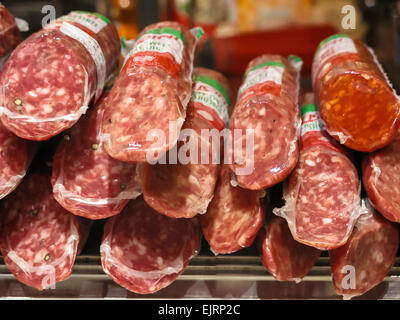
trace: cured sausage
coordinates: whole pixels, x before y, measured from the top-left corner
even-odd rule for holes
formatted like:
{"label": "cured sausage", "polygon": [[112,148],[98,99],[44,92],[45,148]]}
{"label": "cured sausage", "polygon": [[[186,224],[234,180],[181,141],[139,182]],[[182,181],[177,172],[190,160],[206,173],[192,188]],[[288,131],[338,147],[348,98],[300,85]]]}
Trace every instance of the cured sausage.
{"label": "cured sausage", "polygon": [[12,14],[8,11],[4,5],[0,3],[0,61],[4,57],[15,48],[22,39],[20,31]]}
{"label": "cured sausage", "polygon": [[298,137],[300,121],[298,106],[299,80],[299,73],[301,66],[301,61],[296,57],[289,60],[277,55],[263,55],[252,60],[248,65],[243,82],[238,93],[238,101],[234,108],[230,123],[230,128],[233,142],[231,154],[229,158],[231,170],[235,172],[238,184],[243,188],[257,190],[268,188],[284,180],[294,168],[298,159]]}
{"label": "cured sausage", "polygon": [[101,136],[101,123],[108,100],[108,93],[105,93],[94,108],[81,118],[78,123],[65,134],[54,156],[52,176],[53,194],[56,200],[67,210],[74,214],[91,219],[102,219],[119,213],[130,199],[136,198],[140,193],[140,183],[136,169],[136,164],[121,162],[110,157],[103,147]]}
{"label": "cured sausage", "polygon": [[[191,135],[188,143],[178,142],[178,148],[169,152],[176,152],[179,158],[176,164],[171,163],[150,165],[145,163],[142,182],[144,199],[151,207],[160,213],[176,218],[189,218],[199,214],[204,214],[213,196],[218,175],[220,142],[220,131],[227,125],[229,118],[229,87],[227,79],[221,74],[212,70],[201,68],[194,69],[192,96],[188,106],[186,119],[181,131],[182,141],[185,137],[184,132]],[[186,144],[193,144],[196,154],[189,154],[188,159],[182,157],[182,150],[187,150]],[[204,132],[211,135],[203,137]],[[203,157],[202,149],[206,150]],[[192,147],[188,147],[191,153]],[[169,153],[165,158],[169,159]],[[182,163],[182,160],[189,162]]]}
{"label": "cured sausage", "polygon": [[209,245],[211,250],[215,255],[232,253],[252,244],[257,234],[263,223],[265,214],[264,206],[261,199],[266,195],[264,191],[247,190],[240,187],[233,187],[230,182],[230,171],[228,165],[222,165],[214,196],[208,207],[206,214],[199,216],[203,234]]}
{"label": "cured sausage", "polygon": [[[103,121],[103,132],[109,137],[105,142],[105,148],[112,157],[126,162],[145,162],[151,159],[156,160],[176,144],[185,116],[185,110],[191,96],[193,60],[197,39],[195,34],[185,27],[175,22],[159,22],[146,27],[140,34],[133,48],[126,58],[125,64],[110,93],[110,107],[106,109]],[[201,32],[197,32],[197,36],[201,36]]]}
{"label": "cured sausage", "polygon": [[169,285],[184,271],[190,260],[199,251],[201,233],[197,220],[191,219],[176,219],[167,217],[156,212],[147,205],[141,197],[130,202],[119,215],[110,218],[105,225],[101,249],[101,261],[103,269],[115,282],[130,291],[141,294],[153,293]]}
{"label": "cured sausage", "polygon": [[53,198],[50,181],[50,174],[34,173],[27,176],[15,192],[2,201],[0,208],[1,229],[0,246],[3,258],[7,267],[20,282],[41,290],[54,286],[56,282],[63,281],[70,276],[78,249],[78,245],[83,231],[80,227],[79,218],[71,214],[61,207]]}
{"label": "cured sausage", "polygon": [[22,42],[13,52],[4,67],[1,78],[0,99],[2,103],[0,110],[2,123],[11,131],[22,138],[33,140],[46,140],[73,125],[87,109],[92,99],[97,100],[100,96],[106,81],[118,65],[120,48],[120,43],[116,28],[108,19],[96,13],[90,13],[78,11],[62,17]]}
{"label": "cured sausage", "polygon": [[300,282],[302,278],[306,275],[313,266],[320,255],[321,251],[309,246],[300,243],[294,240],[291,234],[286,221],[282,218],[275,216],[268,221],[260,230],[258,237],[258,243],[261,254],[263,264],[268,271],[279,281],[291,281]]}
{"label": "cured sausage", "polygon": [[329,252],[334,287],[337,293],[348,299],[363,294],[382,282],[384,278],[394,264],[399,240],[399,232],[397,226],[381,217],[373,208],[369,203],[368,199],[365,201],[368,212],[360,217],[356,224],[352,234],[346,244],[336,249]]}
{"label": "cured sausage", "polygon": [[329,137],[320,121],[320,117],[316,107],[313,103],[313,94],[306,96],[304,105],[301,110],[302,118],[300,149],[301,147],[299,162],[285,184],[284,189],[284,198],[286,202],[282,208],[274,208],[273,213],[286,219],[294,239],[304,244],[323,250],[333,249],[344,244],[350,235],[355,223],[362,211],[360,204],[360,184],[356,168],[342,147]]}
{"label": "cured sausage", "polygon": [[399,124],[398,118],[400,107],[399,99],[386,76],[373,51],[359,40],[353,40],[349,36],[340,34],[329,37],[322,41],[317,50],[314,58],[312,70],[313,87],[320,110],[321,117],[325,121],[328,132],[337,140],[348,147],[363,152],[370,152],[381,148],[390,143],[394,136]]}
{"label": "cured sausage", "polygon": [[366,155],[363,161],[363,182],[369,198],[373,206],[388,220],[399,223],[400,221],[400,138],[400,134],[398,133],[392,142],[386,147],[382,149]]}
{"label": "cured sausage", "polygon": [[32,142],[19,138],[9,131],[0,123],[0,199],[2,199],[13,191],[23,179],[36,151],[36,145]]}

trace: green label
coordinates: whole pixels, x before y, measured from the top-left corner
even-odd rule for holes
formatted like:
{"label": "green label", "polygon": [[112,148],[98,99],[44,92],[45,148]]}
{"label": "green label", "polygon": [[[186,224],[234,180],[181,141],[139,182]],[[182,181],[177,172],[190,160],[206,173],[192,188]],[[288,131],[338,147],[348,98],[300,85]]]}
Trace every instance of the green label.
{"label": "green label", "polygon": [[107,24],[111,23],[110,22],[110,20],[104,16],[98,13],[89,12],[85,11],[73,11],[79,14],[87,14],[96,16],[102,20]]}
{"label": "green label", "polygon": [[218,91],[223,97],[227,105],[229,105],[230,101],[229,102],[229,97],[228,93],[222,84],[216,80],[208,77],[207,76],[197,75],[194,78],[194,82],[202,82],[209,85]]}
{"label": "green label", "polygon": [[336,39],[343,38],[351,38],[348,35],[344,34],[336,34],[331,36],[330,36],[322,41],[321,40],[320,44],[319,44],[314,56],[317,55],[321,48],[327,44],[329,42]]}
{"label": "green label", "polygon": [[164,28],[156,29],[152,29],[147,31],[142,35],[138,38],[138,40],[144,36],[149,34],[158,35],[168,34],[172,35],[178,39],[182,41],[184,41],[185,37],[183,33],[183,32],[180,31],[172,28],[166,27]]}
{"label": "green label", "polygon": [[304,105],[301,109],[301,116],[303,117],[304,114],[308,112],[316,112],[318,111],[315,104],[306,104],[308,105]]}
{"label": "green label", "polygon": [[267,66],[275,66],[285,68],[285,65],[283,63],[279,62],[271,61],[267,61],[269,62],[261,63],[252,68],[248,71],[246,73],[244,77],[245,78],[247,77],[249,73],[255,71],[255,70],[263,68]]}

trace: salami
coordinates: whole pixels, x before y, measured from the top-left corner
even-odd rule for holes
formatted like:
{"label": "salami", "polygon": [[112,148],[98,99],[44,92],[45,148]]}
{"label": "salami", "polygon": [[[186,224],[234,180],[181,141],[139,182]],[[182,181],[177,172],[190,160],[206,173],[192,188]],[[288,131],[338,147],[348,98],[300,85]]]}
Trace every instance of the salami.
{"label": "salami", "polygon": [[[218,174],[219,157],[213,159],[214,155],[218,155],[220,149],[217,142],[221,142],[219,133],[227,124],[229,117],[229,87],[227,79],[221,74],[212,70],[197,67],[194,71],[194,79],[192,97],[188,105],[187,116],[181,132],[189,130],[194,134],[195,144],[192,139],[186,144],[193,143],[198,155],[189,155],[189,163],[182,163],[180,157],[177,164],[144,164],[144,172],[142,181],[144,198],[147,203],[158,212],[174,218],[190,218],[198,214],[204,214],[213,196]],[[179,158],[185,145],[178,141]],[[208,150],[203,160],[202,149]],[[203,132],[210,133],[210,137],[203,137]],[[215,134],[216,141],[211,134]]]}
{"label": "salami", "polygon": [[[146,162],[149,158],[157,159],[176,144],[185,116],[185,110],[191,95],[193,59],[197,40],[195,33],[176,22],[159,22],[146,27],[140,34],[133,48],[125,60],[125,64],[112,89],[109,98],[110,102],[103,119],[103,132],[109,137],[105,142],[105,148],[112,157],[126,162]],[[199,37],[201,32],[196,32]]]}
{"label": "salami", "polygon": [[381,217],[372,207],[369,203],[367,198],[365,202],[369,212],[361,216],[357,222],[351,236],[345,245],[329,252],[333,281],[334,286],[337,293],[348,299],[363,294],[382,282],[384,278],[394,264],[399,240],[399,232],[397,226]]}
{"label": "salami", "polygon": [[111,75],[117,66],[119,61],[120,43],[116,28],[108,19],[97,13],[73,12],[60,18],[40,31],[33,34],[16,48],[6,63],[2,72],[0,98],[2,105],[0,109],[1,120],[8,129],[20,137],[31,140],[46,140],[73,125],[87,109],[91,99],[97,100],[100,96],[105,82]]}
{"label": "salami", "polygon": [[263,264],[268,271],[279,281],[291,281],[300,282],[303,277],[306,276],[320,255],[321,251],[312,247],[300,243],[294,240],[291,234],[286,221],[282,218],[275,216],[268,221],[261,229],[258,236],[258,243],[261,254]]}
{"label": "salami", "polygon": [[169,285],[184,271],[190,260],[199,250],[201,233],[197,220],[191,219],[174,219],[159,214],[148,206],[141,197],[130,202],[119,215],[110,218],[105,225],[101,249],[101,261],[103,269],[114,281],[128,290],[140,294],[153,293]]}
{"label": "salami", "polygon": [[329,37],[321,42],[314,58],[312,70],[313,85],[322,118],[325,122],[329,133],[337,140],[348,147],[363,152],[370,152],[381,148],[390,143],[394,136],[399,124],[398,118],[400,107],[399,99],[394,91],[375,55],[373,50],[358,40],[353,40],[349,36],[339,34]]}
{"label": "salami", "polygon": [[27,170],[36,151],[36,145],[32,142],[19,138],[9,131],[0,123],[0,199],[4,198],[14,190],[22,180],[25,175]]}
{"label": "salami", "polygon": [[130,199],[136,198],[140,193],[140,182],[136,173],[136,164],[123,162],[111,158],[104,149],[101,137],[101,123],[108,100],[108,93],[105,93],[94,108],[81,118],[78,123],[67,132],[59,145],[54,157],[52,177],[53,193],[56,200],[71,213],[90,219],[102,219],[119,213]]}
{"label": "salami", "polygon": [[284,189],[285,206],[272,210],[275,214],[286,219],[294,239],[304,244],[323,250],[333,249],[344,244],[350,235],[355,223],[362,211],[360,204],[360,184],[356,168],[342,147],[329,137],[320,121],[320,117],[315,105],[309,102],[313,101],[313,95],[306,95],[305,104],[301,110],[302,116],[301,137],[300,141],[301,147],[299,162],[285,184]]}
{"label": "salami", "polygon": [[4,5],[0,3],[0,61],[4,57],[15,48],[22,39],[21,36],[20,31],[12,14],[8,11]]}
{"label": "salami", "polygon": [[239,187],[233,187],[230,182],[230,171],[228,165],[222,165],[214,196],[208,207],[206,214],[199,216],[203,234],[210,246],[211,251],[216,255],[232,253],[252,244],[257,234],[263,223],[265,212],[262,199],[265,195],[264,191],[247,190]]}
{"label": "salami", "polygon": [[363,182],[369,198],[373,206],[388,220],[399,223],[400,221],[400,134],[398,133],[392,142],[386,147],[380,150],[367,154],[363,160]]}
{"label": "salami", "polygon": [[[254,190],[261,190],[272,186],[284,180],[294,168],[298,159],[298,135],[300,120],[298,108],[299,74],[301,63],[296,57],[290,60],[276,55],[263,55],[252,60],[247,67],[244,79],[238,93],[238,101],[234,108],[230,123],[233,140],[233,159],[230,155],[231,170],[235,172],[237,181],[241,187]],[[249,130],[253,130],[254,145],[252,147]],[[246,152],[241,149],[246,147]],[[241,132],[241,134],[235,133],[235,131]]]}
{"label": "salami", "polygon": [[79,218],[67,212],[53,199],[50,181],[50,175],[38,173],[34,173],[26,177],[18,189],[1,203],[0,211],[1,227],[0,247],[6,266],[20,282],[41,290],[54,286],[56,282],[62,281],[70,277],[82,232],[80,225]]}

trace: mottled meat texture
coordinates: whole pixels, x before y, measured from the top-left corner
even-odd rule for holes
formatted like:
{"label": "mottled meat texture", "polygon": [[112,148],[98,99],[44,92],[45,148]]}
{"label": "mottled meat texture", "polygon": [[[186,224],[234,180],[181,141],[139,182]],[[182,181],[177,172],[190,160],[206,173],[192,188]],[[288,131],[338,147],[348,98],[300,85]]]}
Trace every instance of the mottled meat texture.
{"label": "mottled meat texture", "polygon": [[[120,74],[110,94],[110,107],[106,109],[103,125],[103,130],[109,137],[105,144],[106,151],[113,157],[120,160],[130,162],[146,162],[148,153],[157,160],[176,144],[185,116],[185,109],[190,98],[192,81],[192,66],[196,41],[195,36],[185,27],[176,22],[160,22],[147,27],[140,33],[139,37],[155,29],[171,28],[183,34],[183,47],[178,51],[182,56],[182,60],[178,67],[179,71],[176,77],[165,69],[159,66],[157,62],[151,63],[159,55],[171,65],[175,64],[173,56],[169,53],[140,52],[142,65],[129,66],[129,59]],[[159,141],[151,135],[162,133],[166,139]]]}
{"label": "mottled meat texture", "polygon": [[32,142],[19,138],[9,131],[0,123],[0,200],[9,194],[17,187],[24,177],[36,150],[36,145]]}
{"label": "mottled meat texture", "polygon": [[137,197],[140,193],[140,183],[137,171],[136,164],[118,161],[110,157],[103,147],[101,126],[104,110],[107,106],[108,93],[105,93],[99,103],[70,130],[64,136],[54,157],[52,177],[53,193],[56,200],[66,209],[74,214],[91,219],[103,219],[120,213],[129,200]]}
{"label": "mottled meat texture", "polygon": [[294,239],[304,244],[323,250],[333,249],[345,244],[360,213],[359,181],[357,172],[353,164],[345,154],[331,149],[323,145],[317,145],[305,149],[301,152],[299,162],[289,178],[284,190],[284,198],[286,202],[285,207],[274,209],[274,213],[286,219]]}
{"label": "mottled meat texture", "polygon": [[22,39],[21,36],[20,31],[18,28],[15,20],[11,13],[8,11],[4,5],[0,3],[0,59],[5,56],[14,48],[15,48]]}
{"label": "mottled meat texture", "polygon": [[[275,88],[265,87],[261,91],[260,87],[252,93],[252,86],[243,94],[245,98],[240,97],[234,109],[230,123],[230,129],[233,136],[233,143],[232,150],[241,156],[230,155],[231,169],[235,172],[239,185],[246,189],[257,190],[268,188],[284,180],[294,168],[298,160],[298,141],[300,118],[298,107],[299,82],[298,81],[299,73],[288,60],[280,56],[272,55],[263,55],[251,61],[247,69],[248,71],[258,64],[272,61],[282,63],[285,67],[282,78],[282,82],[279,94],[275,92]],[[252,150],[251,140],[248,136],[247,129],[254,129],[254,152],[246,152],[245,149]],[[238,171],[246,167],[251,168],[249,172],[242,173]],[[234,130],[241,130],[241,135],[235,134]]]}
{"label": "mottled meat texture", "polygon": [[[188,105],[187,116],[184,124],[181,130],[188,129],[193,130],[197,135],[190,138],[189,142],[178,142],[178,148],[170,151],[176,153],[178,157],[177,164],[173,164],[169,163],[170,153],[166,155],[167,164],[144,165],[142,184],[144,199],[150,206],[160,213],[175,218],[191,218],[198,214],[204,214],[209,204],[213,197],[216,183],[218,177],[219,165],[221,157],[216,158],[217,162],[214,162],[213,157],[220,153],[222,142],[219,131],[198,112],[200,102],[191,100]],[[208,69],[198,68],[193,72],[197,75],[207,76],[219,81],[228,91],[228,85],[227,80],[219,73]],[[193,150],[186,146],[190,145],[194,145],[197,152],[197,157],[193,154],[188,155],[190,162],[186,164],[181,162],[181,156],[186,149]],[[208,139],[202,137],[202,133],[205,129],[209,133],[215,133]],[[202,150],[209,150],[205,156],[207,163],[204,162]]]}
{"label": "mottled meat texture", "polygon": [[373,153],[366,155],[363,161],[363,180],[366,191],[373,206],[388,220],[399,223],[400,221],[400,135],[397,134],[396,138],[386,147]]}
{"label": "mottled meat texture", "polygon": [[320,255],[321,251],[309,246],[300,243],[293,239],[286,221],[282,218],[274,216],[260,231],[258,238],[258,243],[263,264],[268,271],[279,281],[291,281],[300,282],[302,278],[306,275],[313,266]]}
{"label": "mottled meat texture", "polygon": [[[33,34],[16,48],[5,65],[1,77],[1,83],[3,94],[3,106],[1,120],[8,129],[22,138],[39,141],[48,139],[75,124],[84,112],[95,95],[97,87],[97,71],[94,59],[82,43],[53,28],[47,28]],[[118,65],[120,48],[119,38],[115,26],[111,22],[94,36],[104,56],[106,77],[109,77]],[[83,33],[85,28],[75,23]]]}
{"label": "mottled meat texture", "polygon": [[381,282],[394,264],[399,240],[398,226],[391,223],[380,216],[367,201],[368,213],[361,216],[356,224],[352,234],[346,244],[336,249],[329,252],[334,286],[337,294],[343,295],[344,298],[350,298],[361,295],[370,290]]}
{"label": "mottled meat texture", "polygon": [[199,216],[204,236],[210,246],[211,251],[216,255],[232,253],[246,247],[251,245],[263,223],[265,215],[262,199],[265,195],[264,191],[259,191],[247,190],[240,187],[233,187],[230,182],[231,177],[231,173],[227,165],[222,165],[214,196],[208,207],[206,214]]}
{"label": "mottled meat texture", "polygon": [[167,217],[156,212],[147,205],[141,197],[130,202],[119,215],[111,218],[106,223],[100,250],[103,270],[117,283],[130,291],[141,294],[153,293],[171,284],[184,270],[193,256],[198,253],[200,242],[200,230],[197,220],[189,219],[176,219]]}
{"label": "mottled meat texture", "polygon": [[18,189],[3,201],[0,208],[1,229],[0,246],[3,258],[7,267],[20,282],[41,290],[54,286],[56,282],[63,281],[71,275],[73,266],[78,249],[78,244],[82,234],[86,232],[81,229],[79,218],[71,214],[61,207],[53,198],[50,181],[50,176],[46,174],[35,173],[26,177]]}

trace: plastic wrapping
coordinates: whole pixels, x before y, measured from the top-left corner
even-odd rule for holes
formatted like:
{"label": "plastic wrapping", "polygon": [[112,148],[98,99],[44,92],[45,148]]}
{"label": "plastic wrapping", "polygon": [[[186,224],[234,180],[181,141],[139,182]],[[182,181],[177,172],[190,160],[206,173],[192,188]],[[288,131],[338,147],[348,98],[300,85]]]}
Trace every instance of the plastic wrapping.
{"label": "plastic wrapping", "polygon": [[399,124],[400,101],[387,77],[372,50],[358,40],[353,40],[346,35],[334,35],[324,40],[320,45],[315,55],[313,65],[313,85],[322,118],[325,122],[329,133],[342,144],[358,151],[369,152],[379,149],[390,143],[394,136]]}
{"label": "plastic wrapping", "polygon": [[279,217],[275,216],[268,220],[261,230],[258,236],[258,244],[263,264],[268,271],[279,281],[292,281],[299,283],[307,274],[313,266],[320,255],[321,251],[312,247],[307,246],[294,240],[291,234],[286,221]]}
{"label": "plastic wrapping", "polygon": [[103,89],[105,81],[110,77],[118,65],[120,48],[120,42],[115,26],[104,17],[96,14],[81,12],[72,12],[68,15],[60,18],[42,30],[33,34],[16,48],[6,63],[2,72],[0,94],[0,108],[1,120],[8,129],[20,137],[31,140],[46,140],[71,126],[77,122],[81,115],[85,113],[90,102],[98,99]]}
{"label": "plastic wrapping", "polygon": [[[272,186],[284,180],[294,168],[298,159],[298,141],[300,122],[298,103],[299,83],[299,76],[302,63],[298,57],[292,56],[287,59],[277,55],[263,55],[252,60],[248,65],[243,82],[239,90],[238,99],[231,118],[230,127],[233,143],[229,157],[231,170],[235,172],[238,184],[246,189],[261,190]],[[251,132],[246,130],[252,130],[254,145],[252,145],[252,140],[249,136]],[[234,133],[241,130],[241,134]]]}
{"label": "plastic wrapping", "polygon": [[110,107],[106,110],[103,122],[103,130],[107,138],[105,145],[107,152],[116,159],[129,162],[148,162],[155,161],[160,158],[171,148],[175,145],[179,137],[180,130],[186,117],[186,108],[191,95],[193,61],[197,40],[202,34],[200,30],[196,28],[191,32],[185,27],[175,22],[159,22],[146,27],[140,34],[127,58],[124,66],[110,94]]}
{"label": "plastic wrapping", "polygon": [[37,147],[34,143],[20,138],[11,133],[0,123],[0,195],[0,199],[2,199],[13,191],[23,179],[36,151]]}
{"label": "plastic wrapping", "polygon": [[373,208],[367,198],[363,201],[368,212],[360,217],[356,224],[352,234],[347,243],[341,247],[329,252],[334,287],[337,293],[347,299],[361,295],[370,290],[381,282],[394,264],[399,242],[399,234],[398,227],[380,216]]}
{"label": "plastic wrapping", "polygon": [[221,254],[229,254],[251,245],[263,223],[265,215],[265,209],[261,199],[265,197],[265,191],[260,191],[248,190],[238,187],[233,187],[230,183],[230,171],[228,165],[222,165],[214,196],[208,207],[206,214],[199,216],[203,234],[210,246],[210,250],[216,255]]}
{"label": "plastic wrapping", "polygon": [[110,218],[105,225],[102,243],[100,249],[103,270],[116,282],[128,290],[141,294],[153,293],[171,284],[184,270],[193,256],[197,255],[199,250],[201,233],[197,220],[193,219],[173,219],[159,214],[146,205],[142,197],[130,202],[124,209],[120,215]]}
{"label": "plastic wrapping", "polygon": [[110,157],[103,148],[101,126],[104,110],[108,105],[108,93],[105,93],[94,108],[66,133],[58,148],[54,157],[52,177],[53,193],[56,200],[71,213],[91,219],[103,219],[120,213],[129,200],[137,197],[141,192],[139,175],[135,164],[121,162]]}
{"label": "plastic wrapping", "polygon": [[322,127],[316,106],[312,104],[307,104],[302,107],[301,149],[299,161],[296,167],[284,185],[284,195],[285,205],[281,208],[274,208],[273,213],[286,219],[294,239],[304,244],[323,250],[328,250],[344,245],[351,233],[355,223],[363,211],[360,205],[360,192],[361,186],[356,169],[345,150],[331,140]]}
{"label": "plastic wrapping", "polygon": [[[222,144],[221,130],[227,126],[229,117],[229,85],[227,79],[221,74],[212,70],[197,67],[194,71],[192,97],[188,106],[186,119],[182,129],[182,133],[186,129],[194,134],[190,141],[184,144],[185,136],[179,138],[178,146],[165,155],[166,164],[144,164],[144,173],[142,181],[144,199],[151,207],[160,213],[175,218],[191,218],[198,214],[205,214],[209,204],[213,197],[218,175],[219,164],[221,160],[219,156]],[[188,143],[196,147],[197,155],[190,148],[189,163],[182,163],[180,156]],[[178,158],[175,164],[169,162],[170,152],[176,152]],[[210,137],[203,136],[204,130]]]}
{"label": "plastic wrapping", "polygon": [[362,166],[363,170],[363,182],[369,198],[373,206],[386,218],[391,221],[399,223],[400,221],[400,139],[400,135],[398,132],[394,139],[387,147],[369,154],[365,155]]}
{"label": "plastic wrapping", "polygon": [[70,276],[78,249],[78,243],[81,237],[81,230],[79,222],[79,218],[69,213],[60,206],[54,199],[51,192],[50,175],[35,173],[26,177],[17,190],[4,200],[1,205],[1,229],[0,246],[3,258],[8,268],[20,282],[41,290],[55,286],[56,282],[64,280]]}

